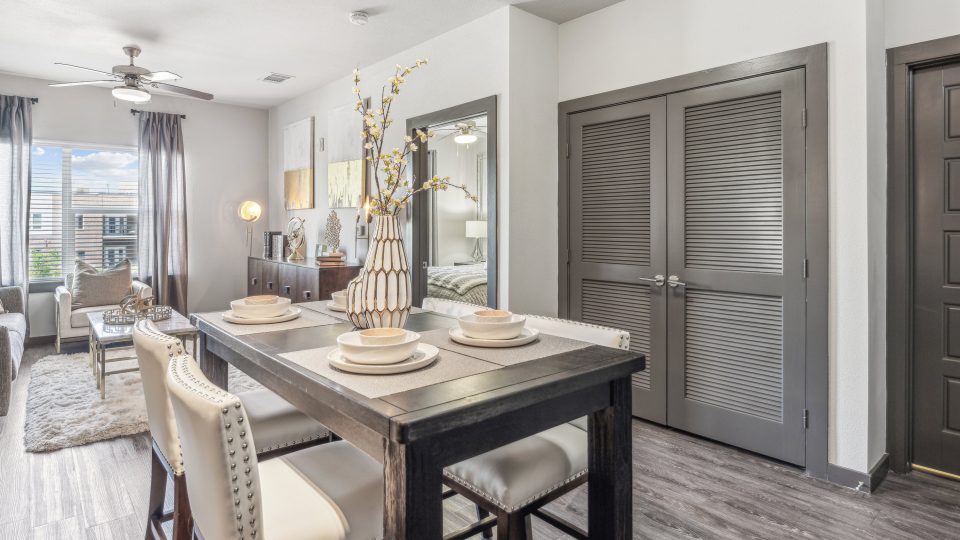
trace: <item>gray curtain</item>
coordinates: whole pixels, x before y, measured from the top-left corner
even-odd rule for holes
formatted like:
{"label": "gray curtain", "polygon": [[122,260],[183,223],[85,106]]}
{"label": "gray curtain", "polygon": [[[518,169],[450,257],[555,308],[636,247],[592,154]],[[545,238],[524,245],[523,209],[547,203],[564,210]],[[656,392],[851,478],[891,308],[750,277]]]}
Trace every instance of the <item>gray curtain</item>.
{"label": "gray curtain", "polygon": [[25,299],[28,285],[27,224],[29,209],[30,173],[32,134],[32,103],[30,98],[0,95],[0,286],[19,286],[23,288]]}
{"label": "gray curtain", "polygon": [[185,168],[180,115],[141,111],[139,121],[139,198],[138,221],[138,267],[141,280],[151,284],[157,303],[170,306],[187,315],[187,290],[188,282]]}

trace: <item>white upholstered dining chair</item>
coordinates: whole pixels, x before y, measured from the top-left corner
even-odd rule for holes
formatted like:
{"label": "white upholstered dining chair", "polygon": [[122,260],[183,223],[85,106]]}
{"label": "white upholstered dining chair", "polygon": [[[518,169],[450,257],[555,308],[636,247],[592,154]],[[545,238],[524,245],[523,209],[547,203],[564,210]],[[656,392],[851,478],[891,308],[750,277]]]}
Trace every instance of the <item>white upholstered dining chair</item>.
{"label": "white upholstered dining chair", "polygon": [[[175,540],[192,537],[190,504],[188,500],[179,438],[166,381],[168,365],[171,359],[184,353],[180,339],[161,333],[150,320],[141,320],[136,323],[133,330],[133,339],[141,375],[150,431],[152,438],[152,466],[147,528],[147,538],[162,538],[161,523],[164,517],[163,506],[167,481],[172,478],[174,489],[173,527]],[[255,426],[257,433],[256,447],[262,454],[275,455],[327,439],[330,433],[319,423],[305,415],[273,392],[262,389],[238,394],[248,410],[248,424]]]}
{"label": "white upholstered dining chair", "polygon": [[[478,516],[481,520],[491,513],[496,515],[497,539],[531,539],[530,515],[536,515],[562,531],[576,538],[588,538],[585,532],[559,517],[542,510],[542,506],[581,485],[587,480],[588,465],[587,418],[582,417],[445,468],[444,484],[478,505]],[[574,321],[528,315],[526,326],[550,334],[624,350],[629,349],[629,333],[618,329]],[[492,536],[487,529],[483,537]]]}
{"label": "white upholstered dining chair", "polygon": [[458,317],[476,312],[480,310],[489,309],[489,307],[459,301],[442,299],[431,297],[427,297],[423,299],[422,306],[423,310],[431,311],[454,317]]}
{"label": "white upholstered dining chair", "polygon": [[189,497],[192,503],[195,526],[201,537],[210,540],[255,539],[308,540],[355,539],[365,540],[382,537],[383,469],[375,460],[343,441],[313,447],[260,463],[256,453],[256,429],[242,400],[208,382],[190,355],[173,356],[169,364],[167,380],[182,447]]}

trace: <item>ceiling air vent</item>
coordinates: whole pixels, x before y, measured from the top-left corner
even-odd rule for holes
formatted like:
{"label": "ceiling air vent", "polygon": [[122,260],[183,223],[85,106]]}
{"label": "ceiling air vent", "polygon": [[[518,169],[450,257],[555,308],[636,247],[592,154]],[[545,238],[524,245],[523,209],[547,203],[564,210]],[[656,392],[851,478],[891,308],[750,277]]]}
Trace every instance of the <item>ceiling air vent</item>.
{"label": "ceiling air vent", "polygon": [[292,75],[288,75],[277,73],[271,73],[266,76],[262,78],[262,81],[275,84],[279,84],[293,77]]}

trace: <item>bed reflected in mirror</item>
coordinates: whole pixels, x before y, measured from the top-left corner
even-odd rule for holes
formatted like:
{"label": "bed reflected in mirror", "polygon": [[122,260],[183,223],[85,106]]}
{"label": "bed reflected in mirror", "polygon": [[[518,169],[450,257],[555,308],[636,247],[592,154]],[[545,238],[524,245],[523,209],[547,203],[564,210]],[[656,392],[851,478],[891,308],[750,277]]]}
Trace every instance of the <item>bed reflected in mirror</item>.
{"label": "bed reflected in mirror", "polygon": [[419,154],[415,169],[416,178],[449,177],[452,184],[461,185],[477,200],[472,199],[459,189],[422,193],[413,205],[413,260],[418,262],[414,270],[414,303],[420,306],[425,297],[464,302],[477,305],[496,306],[496,197],[495,154],[495,121],[491,123],[490,118],[496,116],[485,109],[491,103],[482,99],[472,110],[462,109],[447,115],[444,110],[432,115],[434,122],[414,123],[415,128],[427,128],[435,133]]}

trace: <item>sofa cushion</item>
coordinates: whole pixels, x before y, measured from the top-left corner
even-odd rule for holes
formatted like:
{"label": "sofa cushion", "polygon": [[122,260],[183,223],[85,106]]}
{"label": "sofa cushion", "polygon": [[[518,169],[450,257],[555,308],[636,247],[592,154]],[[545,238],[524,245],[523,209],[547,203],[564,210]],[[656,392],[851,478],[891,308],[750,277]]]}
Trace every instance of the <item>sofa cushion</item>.
{"label": "sofa cushion", "polygon": [[21,313],[4,313],[0,315],[0,326],[7,328],[10,344],[13,374],[13,378],[16,378],[23,354],[26,331],[26,319]]}
{"label": "sofa cushion", "polygon": [[71,291],[73,309],[118,304],[132,291],[132,281],[130,264],[128,260],[123,261],[111,268],[100,271],[81,260],[76,260],[75,269]]}
{"label": "sofa cushion", "polygon": [[89,326],[89,321],[87,314],[95,312],[101,312],[106,310],[119,308],[119,304],[112,304],[114,305],[97,306],[75,309],[71,312],[70,321],[71,327],[76,328],[85,328]]}

